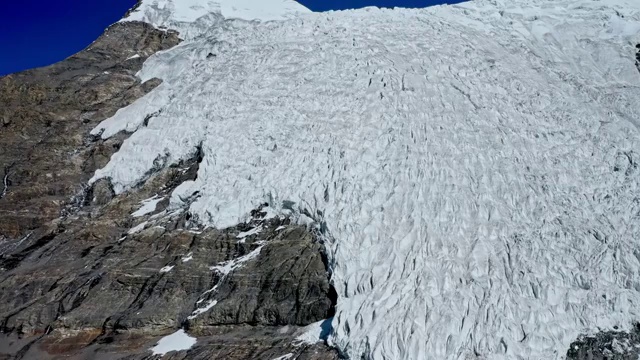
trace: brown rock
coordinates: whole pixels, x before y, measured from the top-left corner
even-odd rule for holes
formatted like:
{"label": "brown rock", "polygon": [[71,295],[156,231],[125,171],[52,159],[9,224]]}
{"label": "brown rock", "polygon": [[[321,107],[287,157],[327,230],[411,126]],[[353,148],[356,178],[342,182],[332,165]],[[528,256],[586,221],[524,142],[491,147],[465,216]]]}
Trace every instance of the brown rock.
{"label": "brown rock", "polygon": [[[0,238],[17,238],[53,219],[57,218],[70,199],[82,191],[81,185],[91,177],[96,168],[103,166],[119,146],[102,148],[97,152],[102,156],[96,157],[96,148],[100,148],[105,142],[99,141],[95,142],[87,141],[89,131],[104,119],[114,114],[116,110],[131,103],[158,85],[158,80],[143,84],[134,76],[146,58],[156,52],[176,45],[179,41],[176,33],[159,31],[147,24],[134,22],[116,23],[106,30],[105,34],[83,51],[57,64],[10,75],[0,78],[0,128],[0,169],[4,169],[9,184],[0,199],[0,216],[7,221],[0,222]],[[132,54],[140,54],[140,58],[127,60]]]}

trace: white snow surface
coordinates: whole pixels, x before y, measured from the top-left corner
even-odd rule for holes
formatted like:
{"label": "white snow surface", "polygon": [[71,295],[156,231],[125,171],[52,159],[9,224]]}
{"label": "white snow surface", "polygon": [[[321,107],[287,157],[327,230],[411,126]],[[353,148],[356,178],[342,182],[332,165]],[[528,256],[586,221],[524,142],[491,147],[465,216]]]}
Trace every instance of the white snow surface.
{"label": "white snow surface", "polygon": [[241,239],[243,239],[249,236],[257,234],[261,232],[262,228],[261,226],[256,226],[258,227],[253,228],[248,231],[244,232],[240,232],[236,237],[236,238]]}
{"label": "white snow surface", "polygon": [[192,315],[188,316],[188,320],[189,318],[190,320],[195,318],[199,315],[206,312],[215,306],[218,302],[217,300],[213,299],[208,302],[205,306],[197,308],[197,309],[192,312]]}
{"label": "white snow surface", "polygon": [[[458,359],[480,355],[488,359],[560,359],[578,335],[618,326],[627,330],[640,316],[640,248],[640,138],[637,125],[640,112],[640,74],[634,65],[635,45],[640,42],[640,2],[633,0],[483,0],[425,9],[374,9],[312,14],[284,21],[262,22],[220,21],[170,50],[151,56],[140,73],[142,80],[160,76],[164,83],[93,130],[106,138],[120,130],[137,130],[94,178],[110,177],[118,194],[143,181],[150,170],[172,165],[194,154],[201,143],[205,155],[196,180],[182,184],[171,196],[174,209],[197,190],[200,196],[189,208],[204,225],[224,228],[237,224],[264,201],[279,210],[286,199],[324,222],[334,284],[340,297],[329,341],[353,358],[390,359]],[[145,128],[141,124],[149,114],[156,114]]]}
{"label": "white snow surface", "polygon": [[164,198],[165,197],[160,197],[156,195],[154,195],[154,196],[148,199],[143,200],[140,204],[141,204],[141,206],[138,210],[133,213],[132,214],[133,217],[140,217],[153,212],[155,211],[157,204],[161,202]]}
{"label": "white snow surface", "polygon": [[175,266],[166,266],[162,268],[161,267],[160,272],[163,273],[170,272]]}
{"label": "white snow surface", "polygon": [[144,229],[148,223],[148,221],[145,221],[132,228],[128,231],[128,234],[133,234],[141,231],[144,230]]}
{"label": "white snow surface", "polygon": [[[179,30],[183,36],[189,36],[201,32],[202,28],[206,28],[215,17],[210,15],[219,15],[226,19],[256,20],[260,21],[279,20],[296,17],[302,14],[311,13],[308,9],[294,0],[143,0],[138,8],[122,21],[140,21],[149,23],[158,28],[168,28]],[[198,27],[192,25],[199,22]]]}
{"label": "white snow surface", "polygon": [[329,334],[331,329],[330,327],[331,319],[323,320],[311,324],[301,329],[302,334],[298,336],[295,340],[297,341],[296,345],[307,344],[314,344],[326,340]]}
{"label": "white snow surface", "polygon": [[159,340],[155,347],[150,349],[154,355],[164,355],[172,351],[178,351],[187,350],[191,348],[197,341],[197,339],[188,335],[182,328],[176,332],[172,334],[166,336]]}

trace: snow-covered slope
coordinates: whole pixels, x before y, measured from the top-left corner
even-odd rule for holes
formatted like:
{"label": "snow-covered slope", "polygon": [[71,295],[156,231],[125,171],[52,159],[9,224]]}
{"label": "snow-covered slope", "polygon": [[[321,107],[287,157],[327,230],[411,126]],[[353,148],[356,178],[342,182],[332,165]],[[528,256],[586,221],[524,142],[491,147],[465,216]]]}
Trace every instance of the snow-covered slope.
{"label": "snow-covered slope", "polygon": [[201,145],[205,155],[196,180],[179,186],[170,201],[177,207],[196,197],[189,210],[208,226],[228,227],[246,218],[249,211],[266,200],[276,211],[307,210],[325,233],[339,299],[330,340],[353,358],[392,359],[506,358],[541,359],[562,358],[577,335],[617,326],[624,330],[640,318],[640,132],[640,74],[634,64],[635,46],[640,40],[640,2],[632,0],[548,0],[484,1],[416,10],[365,10],[311,14],[284,21],[268,22],[221,21],[196,38],[147,60],[141,78],[161,77],[165,83],[93,130],[106,138],[122,130],[135,131],[105,168],[96,172],[94,179],[110,177],[117,192],[123,192],[145,179],[152,170],[186,159]]}
{"label": "snow-covered slope", "polygon": [[[162,0],[143,0],[135,11],[122,21],[141,21],[149,23],[159,28],[170,28],[181,31],[182,35],[188,37],[200,32],[214,24],[209,21],[217,15],[227,19],[257,20],[261,21],[281,20],[298,16],[310,12],[309,10],[294,0]],[[199,31],[194,31],[194,22],[202,26],[195,26]]]}

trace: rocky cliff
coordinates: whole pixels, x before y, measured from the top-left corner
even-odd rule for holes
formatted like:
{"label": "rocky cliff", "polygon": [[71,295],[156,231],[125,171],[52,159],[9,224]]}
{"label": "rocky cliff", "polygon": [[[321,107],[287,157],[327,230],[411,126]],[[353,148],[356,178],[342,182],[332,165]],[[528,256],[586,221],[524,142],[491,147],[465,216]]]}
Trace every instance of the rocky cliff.
{"label": "rocky cliff", "polygon": [[[108,180],[86,185],[96,169],[102,168],[129,135],[124,131],[105,141],[89,133],[98,123],[150,91],[162,81],[154,79],[141,83],[135,74],[150,55],[180,43],[177,32],[158,30],[143,22],[116,23],[85,50],[57,64],[0,78],[0,126],[0,168],[4,169],[0,208],[0,358],[15,359],[77,358],[131,359],[158,357],[149,350],[163,336],[185,328],[199,340],[186,356],[185,351],[168,353],[167,358],[271,359],[286,355],[306,359],[332,359],[338,355],[323,345],[294,344],[306,326],[332,317],[337,296],[329,282],[326,255],[316,236],[305,227],[291,224],[288,218],[267,216],[263,206],[255,210],[252,220],[221,231],[190,224],[188,211],[167,211],[168,199],[175,187],[196,177],[201,157],[196,151],[192,158],[156,173],[134,190],[116,197]],[[218,305],[208,311],[203,311],[215,298]]]}

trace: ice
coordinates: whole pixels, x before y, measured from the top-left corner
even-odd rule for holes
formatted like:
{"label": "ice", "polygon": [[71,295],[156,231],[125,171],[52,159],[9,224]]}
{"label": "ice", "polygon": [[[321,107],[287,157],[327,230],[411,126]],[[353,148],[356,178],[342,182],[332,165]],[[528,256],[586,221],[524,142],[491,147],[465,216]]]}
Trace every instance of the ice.
{"label": "ice", "polygon": [[125,60],[137,59],[135,58],[140,58],[140,55],[139,54],[135,54],[135,55],[129,57]]}
{"label": "ice", "polygon": [[133,213],[132,214],[133,217],[140,217],[150,213],[154,212],[158,203],[162,201],[164,198],[156,195],[151,198],[142,201],[141,204],[142,205],[138,210]]}
{"label": "ice", "polygon": [[161,274],[162,273],[166,273],[171,271],[175,266],[166,266],[160,269]]}
{"label": "ice", "polygon": [[187,350],[191,348],[197,341],[197,339],[186,334],[184,330],[182,328],[176,332],[170,335],[164,337],[158,341],[157,345],[150,349],[154,355],[164,355],[172,351],[178,351]]}
{"label": "ice", "polygon": [[[180,184],[170,199],[170,209],[186,207],[202,225],[225,229],[247,220],[251,211],[267,201],[276,213],[287,211],[317,225],[327,249],[332,279],[339,297],[329,342],[351,358],[390,359],[456,359],[476,356],[497,359],[560,359],[578,335],[619,326],[623,331],[640,318],[640,243],[640,138],[637,125],[640,112],[640,73],[634,64],[640,17],[640,2],[620,0],[481,0],[457,5],[420,9],[376,9],[310,14],[288,20],[263,22],[226,21],[213,13],[209,27],[196,20],[192,34],[177,47],[150,57],[139,74],[142,80],[160,76],[164,83],[93,130],[106,138],[123,130],[135,131],[92,181],[109,176],[118,194],[131,189],[152,172],[192,157],[201,143],[204,156],[196,180]],[[238,262],[229,262],[212,268],[227,274]],[[192,203],[185,201],[198,191],[198,199]],[[146,127],[143,120],[153,114]]]}

